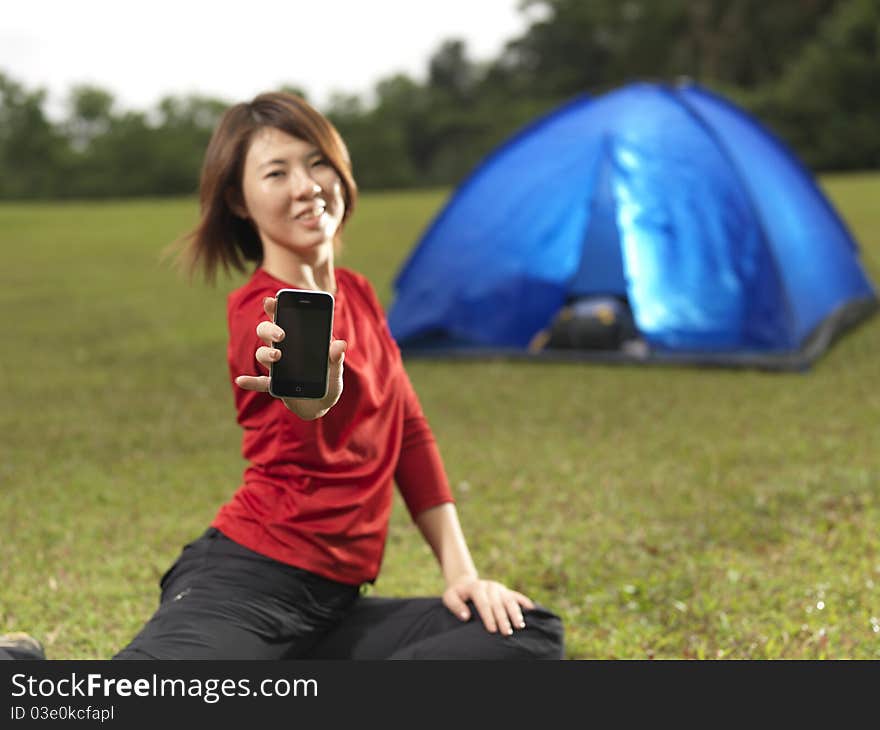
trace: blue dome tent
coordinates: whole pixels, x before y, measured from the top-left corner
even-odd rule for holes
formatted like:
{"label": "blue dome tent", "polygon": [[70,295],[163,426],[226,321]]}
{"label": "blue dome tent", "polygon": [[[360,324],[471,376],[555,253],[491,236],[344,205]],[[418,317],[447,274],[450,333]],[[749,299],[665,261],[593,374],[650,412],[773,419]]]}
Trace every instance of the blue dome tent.
{"label": "blue dome tent", "polygon": [[[579,97],[531,124],[497,149],[464,181],[430,225],[397,276],[388,325],[405,355],[538,357],[684,363],[793,369],[807,368],[841,332],[875,311],[877,296],[859,260],[858,246],[811,176],[786,147],[750,116],[719,96],[690,83],[675,86],[637,82],[597,98]],[[642,348],[610,350],[535,348],[536,335],[547,332],[568,304],[603,297],[626,303]]]}

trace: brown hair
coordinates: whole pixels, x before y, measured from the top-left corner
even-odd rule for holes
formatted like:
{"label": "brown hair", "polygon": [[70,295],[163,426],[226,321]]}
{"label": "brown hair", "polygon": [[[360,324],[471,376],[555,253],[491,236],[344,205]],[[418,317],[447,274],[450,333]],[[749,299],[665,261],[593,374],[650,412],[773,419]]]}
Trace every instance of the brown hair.
{"label": "brown hair", "polygon": [[261,93],[248,103],[240,103],[228,108],[219,121],[206,150],[200,177],[200,219],[195,229],[177,243],[180,248],[178,262],[190,276],[201,267],[209,283],[214,281],[217,269],[246,271],[245,261],[260,263],[263,258],[263,247],[257,231],[251,222],[236,215],[230,205],[230,200],[243,201],[242,178],[245,158],[254,135],[263,128],[275,128],[315,145],[340,177],[345,207],[342,223],[336,236],[335,245],[339,247],[342,227],[353,211],[357,197],[357,188],[352,173],[348,151],[340,135],[330,121],[298,95],[282,92]]}

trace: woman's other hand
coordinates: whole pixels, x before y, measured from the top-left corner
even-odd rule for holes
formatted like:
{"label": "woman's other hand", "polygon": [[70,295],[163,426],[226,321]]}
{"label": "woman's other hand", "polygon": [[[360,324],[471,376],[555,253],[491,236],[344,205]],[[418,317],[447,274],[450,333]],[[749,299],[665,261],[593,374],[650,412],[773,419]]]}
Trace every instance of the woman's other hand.
{"label": "woman's other hand", "polygon": [[526,596],[495,581],[485,580],[470,576],[466,576],[450,584],[444,592],[442,599],[447,608],[464,622],[471,618],[471,613],[466,603],[469,599],[473,602],[486,629],[491,633],[499,632],[505,635],[511,635],[515,629],[525,628],[522,608],[533,609],[535,604]]}
{"label": "woman's other hand", "polygon": [[[331,339],[328,358],[328,388],[326,396],[321,400],[313,399],[280,398],[287,408],[304,420],[313,420],[324,415],[338,402],[343,390],[343,371],[344,355],[347,345],[346,341]],[[256,360],[268,370],[271,364],[279,359],[280,351],[273,347],[273,343],[281,341],[284,336],[283,330],[274,323],[277,299],[267,296],[263,302],[264,310],[271,319],[262,321],[257,325],[256,332],[258,336],[265,344],[256,350]],[[270,379],[268,375],[257,376],[241,375],[235,378],[235,384],[246,390],[268,392]]]}

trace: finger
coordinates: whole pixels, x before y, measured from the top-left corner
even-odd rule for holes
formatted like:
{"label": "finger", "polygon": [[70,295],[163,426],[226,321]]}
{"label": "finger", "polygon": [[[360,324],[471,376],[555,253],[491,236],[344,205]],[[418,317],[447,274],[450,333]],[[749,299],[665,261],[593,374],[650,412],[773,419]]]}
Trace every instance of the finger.
{"label": "finger", "polygon": [[487,631],[494,634],[498,629],[493,609],[486,593],[485,589],[477,589],[472,597],[472,599]]}
{"label": "finger", "polygon": [[499,587],[493,586],[489,591],[490,602],[495,620],[499,630],[503,635],[513,635],[513,628],[508,614],[506,605]]}
{"label": "finger", "polygon": [[467,621],[470,617],[470,612],[466,603],[455,591],[449,590],[443,595],[443,601],[447,608],[457,617],[463,621]]}
{"label": "finger", "polygon": [[268,345],[283,340],[285,334],[283,330],[271,321],[262,321],[257,325],[256,332],[257,336],[265,343]]}
{"label": "finger", "polygon": [[267,368],[281,359],[282,352],[277,348],[261,346],[256,351],[255,355],[257,362]]}
{"label": "finger", "polygon": [[514,629],[521,629],[525,628],[525,623],[521,607],[513,595],[513,591],[509,591],[504,603],[507,615]]}
{"label": "finger", "polygon": [[520,606],[524,607],[530,610],[534,610],[535,606],[533,601],[525,595],[519,592],[512,590],[508,590],[508,592]]}
{"label": "finger", "polygon": [[239,387],[245,390],[253,391],[268,392],[269,386],[269,376],[239,376],[235,378],[235,384]]}
{"label": "finger", "polygon": [[272,297],[265,297],[263,301],[264,310],[268,316],[274,319],[275,314],[276,310],[277,299]]}

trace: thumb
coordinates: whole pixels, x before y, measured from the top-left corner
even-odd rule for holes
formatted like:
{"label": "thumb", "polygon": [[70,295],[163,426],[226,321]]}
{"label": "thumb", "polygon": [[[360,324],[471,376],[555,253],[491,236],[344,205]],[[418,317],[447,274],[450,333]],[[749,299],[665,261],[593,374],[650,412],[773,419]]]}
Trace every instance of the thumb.
{"label": "thumb", "polygon": [[467,621],[471,615],[466,603],[454,590],[450,589],[443,594],[443,601],[447,608],[458,618],[463,621]]}
{"label": "thumb", "polygon": [[347,348],[347,342],[343,340],[335,340],[330,344],[329,355],[329,361],[331,365],[341,365],[344,360],[344,354]]}

